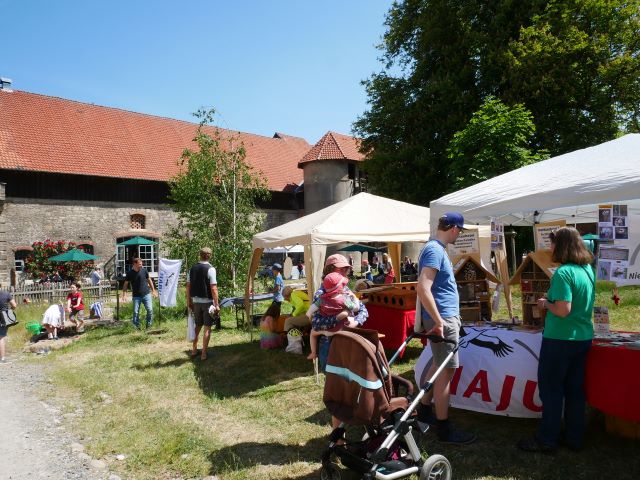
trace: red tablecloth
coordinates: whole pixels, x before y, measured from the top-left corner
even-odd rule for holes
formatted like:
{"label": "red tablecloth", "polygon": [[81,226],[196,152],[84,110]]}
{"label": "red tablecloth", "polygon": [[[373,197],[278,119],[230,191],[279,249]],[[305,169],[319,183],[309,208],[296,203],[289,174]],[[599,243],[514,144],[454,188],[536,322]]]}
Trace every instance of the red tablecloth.
{"label": "red tablecloth", "polygon": [[369,317],[363,326],[365,328],[375,330],[384,335],[381,342],[385,349],[396,351],[412,331],[415,323],[415,309],[411,310],[404,310],[385,307],[377,305],[367,305],[367,309],[369,313]]}
{"label": "red tablecloth", "polygon": [[588,403],[607,414],[634,422],[640,422],[640,350],[634,350],[621,346],[612,346],[602,345],[594,342],[587,359],[586,378],[585,387]]}

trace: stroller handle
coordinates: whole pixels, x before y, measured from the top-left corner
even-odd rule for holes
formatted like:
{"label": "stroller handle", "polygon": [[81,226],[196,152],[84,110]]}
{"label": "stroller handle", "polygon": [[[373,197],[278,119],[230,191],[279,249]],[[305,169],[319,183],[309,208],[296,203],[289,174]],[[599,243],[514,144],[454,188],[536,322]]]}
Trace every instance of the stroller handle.
{"label": "stroller handle", "polygon": [[434,343],[449,343],[457,346],[457,342],[455,340],[447,339],[443,337],[437,335],[420,333],[414,333],[412,337],[425,339],[429,340]]}

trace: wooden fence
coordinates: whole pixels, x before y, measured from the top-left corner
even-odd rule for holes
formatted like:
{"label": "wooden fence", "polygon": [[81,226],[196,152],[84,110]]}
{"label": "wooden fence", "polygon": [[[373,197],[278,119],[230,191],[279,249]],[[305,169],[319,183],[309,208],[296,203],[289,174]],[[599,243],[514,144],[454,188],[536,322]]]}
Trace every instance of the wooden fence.
{"label": "wooden fence", "polygon": [[[61,302],[65,303],[68,294],[70,290],[70,282],[45,282],[47,283],[28,284],[24,284],[20,286],[12,293],[17,303],[49,304]],[[83,302],[87,308],[96,301],[105,302],[111,300],[115,300],[115,289],[108,280],[104,280],[98,285],[83,285],[81,289],[83,296]]]}

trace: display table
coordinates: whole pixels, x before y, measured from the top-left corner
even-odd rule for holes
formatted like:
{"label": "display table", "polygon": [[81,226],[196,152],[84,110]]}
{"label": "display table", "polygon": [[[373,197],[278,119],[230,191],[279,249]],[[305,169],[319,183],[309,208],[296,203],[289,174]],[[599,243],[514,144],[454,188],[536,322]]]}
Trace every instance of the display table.
{"label": "display table", "polygon": [[590,350],[587,362],[585,389],[588,403],[606,414],[621,418],[633,422],[640,422],[640,350],[628,348],[623,345],[613,345],[609,342],[601,342],[596,340]]}
{"label": "display table", "polygon": [[384,348],[395,352],[412,332],[415,321],[415,309],[409,310],[405,310],[385,307],[378,305],[371,305],[367,304],[367,309],[370,315],[362,327],[368,329],[375,330],[384,335],[381,341]]}
{"label": "display table", "polygon": [[[241,328],[241,320],[243,324],[245,319],[244,312],[244,296],[239,297],[232,297],[224,298],[220,303],[220,307],[223,308],[233,306],[235,307],[236,324],[237,328]],[[273,298],[273,293],[262,293],[249,296],[249,300],[252,309],[251,311],[253,315],[253,304],[257,302],[265,301]]]}

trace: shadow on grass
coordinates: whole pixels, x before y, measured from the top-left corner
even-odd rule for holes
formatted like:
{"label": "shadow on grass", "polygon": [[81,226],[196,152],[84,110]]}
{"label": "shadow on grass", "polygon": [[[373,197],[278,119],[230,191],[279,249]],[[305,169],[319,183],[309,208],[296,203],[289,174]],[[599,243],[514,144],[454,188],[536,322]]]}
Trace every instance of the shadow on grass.
{"label": "shadow on grass", "polygon": [[[208,456],[211,463],[210,475],[220,475],[232,471],[251,468],[260,465],[286,465],[297,462],[305,462],[314,463],[319,462],[322,454],[329,444],[326,437],[313,438],[304,445],[287,445],[279,443],[266,443],[250,442],[240,443],[214,451]],[[287,476],[283,478],[319,478],[317,471],[303,477],[295,477]]]}
{"label": "shadow on grass", "polygon": [[201,361],[199,353],[194,359],[189,356],[190,349],[185,349],[183,357],[166,361],[144,362],[131,366],[138,370],[179,367],[187,363],[194,363],[194,372],[199,386],[205,395],[222,399],[230,397],[241,397],[271,386],[278,386],[277,392],[270,388],[268,395],[272,394],[302,388],[279,383],[312,373],[311,363],[302,356],[286,353],[282,350],[264,350],[259,348],[259,343],[255,341],[209,347],[207,353],[209,358]]}

